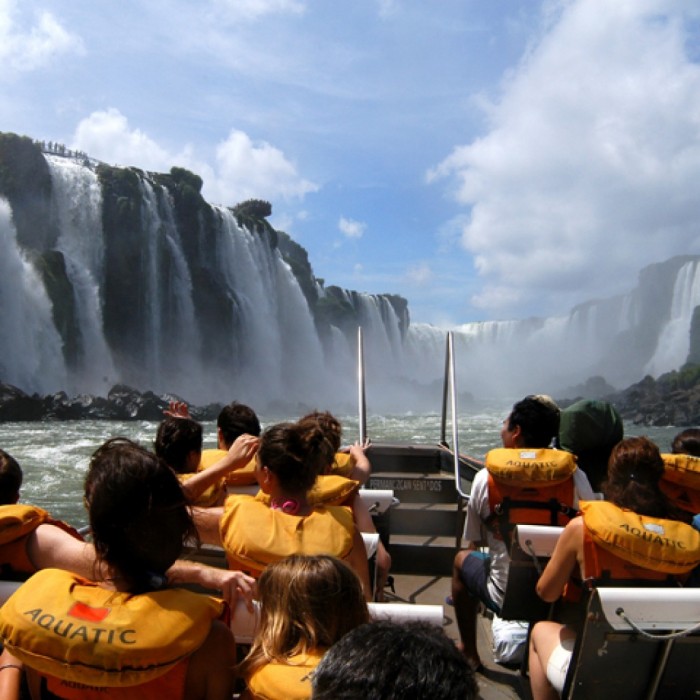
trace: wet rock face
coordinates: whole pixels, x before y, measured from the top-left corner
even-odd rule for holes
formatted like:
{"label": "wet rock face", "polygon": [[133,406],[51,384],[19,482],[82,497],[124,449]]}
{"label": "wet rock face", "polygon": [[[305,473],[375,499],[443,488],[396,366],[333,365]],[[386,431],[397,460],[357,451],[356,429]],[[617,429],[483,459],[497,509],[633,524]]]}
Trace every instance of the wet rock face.
{"label": "wet rock face", "polygon": [[[162,419],[165,411],[171,401],[182,401],[180,397],[170,394],[155,395],[152,391],[141,392],[123,384],[115,385],[109,392],[107,398],[85,394],[69,397],[64,391],[42,397],[37,394],[30,395],[11,385],[0,382],[0,421],[78,420],[145,420],[158,421]],[[191,415],[198,420],[215,420],[222,407],[217,404],[211,404],[204,407],[190,406]]]}

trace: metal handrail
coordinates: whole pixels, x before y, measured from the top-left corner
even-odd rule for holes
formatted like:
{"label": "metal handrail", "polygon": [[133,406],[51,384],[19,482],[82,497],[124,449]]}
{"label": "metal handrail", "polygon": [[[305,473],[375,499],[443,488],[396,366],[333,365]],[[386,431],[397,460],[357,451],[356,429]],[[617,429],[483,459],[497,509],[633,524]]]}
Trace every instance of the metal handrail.
{"label": "metal handrail", "polygon": [[447,332],[445,370],[443,386],[443,399],[441,429],[441,443],[443,447],[449,448],[446,439],[447,409],[447,399],[449,393],[452,424],[452,448],[456,491],[462,499],[469,500],[469,495],[461,489],[461,464],[459,456],[458,421],[456,379],[453,331]]}
{"label": "metal handrail", "polygon": [[358,418],[359,430],[359,441],[361,445],[365,444],[367,437],[366,395],[365,390],[365,376],[364,353],[362,327],[358,327],[358,335],[357,339],[358,345],[358,408],[359,414]]}

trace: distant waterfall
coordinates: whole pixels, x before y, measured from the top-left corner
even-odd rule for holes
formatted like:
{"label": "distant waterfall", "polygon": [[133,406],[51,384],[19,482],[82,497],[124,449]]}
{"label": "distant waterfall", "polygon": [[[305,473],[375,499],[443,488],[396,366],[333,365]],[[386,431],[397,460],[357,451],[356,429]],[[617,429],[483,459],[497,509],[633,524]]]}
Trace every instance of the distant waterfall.
{"label": "distant waterfall", "polygon": [[[352,410],[356,401],[356,328],[363,326],[369,411],[440,409],[446,331],[426,324],[411,324],[405,299],[327,287],[294,257],[293,242],[282,245],[271,228],[239,225],[235,212],[202,202],[194,175],[156,174],[123,168],[93,171],[94,166],[58,156],[45,156],[52,188],[39,210],[18,199],[21,215],[0,198],[0,380],[30,392],[86,392],[103,395],[118,381],[145,391],[172,392],[198,403],[238,399],[259,408],[278,407],[296,411],[313,408]],[[620,389],[642,378],[681,367],[689,355],[692,314],[700,302],[700,257],[684,256],[644,268],[637,286],[626,295],[580,304],[565,316],[464,324],[454,329],[458,388],[481,398],[510,398],[530,392],[559,393],[598,374]]]}

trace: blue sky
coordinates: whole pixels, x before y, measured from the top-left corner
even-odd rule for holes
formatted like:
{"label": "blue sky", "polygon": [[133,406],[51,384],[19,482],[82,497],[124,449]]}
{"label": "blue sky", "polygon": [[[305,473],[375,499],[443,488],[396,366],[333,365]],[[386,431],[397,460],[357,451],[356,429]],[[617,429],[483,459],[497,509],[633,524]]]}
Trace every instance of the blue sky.
{"label": "blue sky", "polygon": [[682,253],[700,253],[700,5],[693,0],[377,0],[146,0],[112,3],[83,0],[0,0],[0,129],[61,142],[107,162],[165,171],[178,164],[202,175],[206,199],[229,206],[253,196],[273,202],[272,223],[306,247],[316,274],[328,283],[371,293],[397,293],[407,297],[413,320],[440,325],[565,313],[576,303],[630,290],[643,266]]}

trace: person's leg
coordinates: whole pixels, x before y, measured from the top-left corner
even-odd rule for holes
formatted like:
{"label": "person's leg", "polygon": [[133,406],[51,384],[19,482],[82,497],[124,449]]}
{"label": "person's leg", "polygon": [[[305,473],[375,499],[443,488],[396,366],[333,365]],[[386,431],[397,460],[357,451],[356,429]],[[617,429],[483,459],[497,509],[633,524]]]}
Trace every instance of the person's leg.
{"label": "person's leg", "polygon": [[[576,635],[570,628],[555,622],[544,621],[536,624],[531,632],[529,655],[529,672],[531,689],[533,700],[558,700],[565,679],[568,666],[567,657],[570,661],[570,653],[561,648],[563,643],[571,649]],[[561,658],[556,660],[561,667],[557,684],[559,686],[556,690],[548,677],[548,665],[554,653]]]}
{"label": "person's leg", "polygon": [[484,597],[489,598],[486,589],[486,581],[488,577],[488,560],[482,553],[471,550],[461,550],[455,557],[453,566],[452,585],[452,597],[457,625],[460,633],[461,643],[461,650],[472,669],[477,670],[482,666],[477,649],[477,616],[479,604]]}

